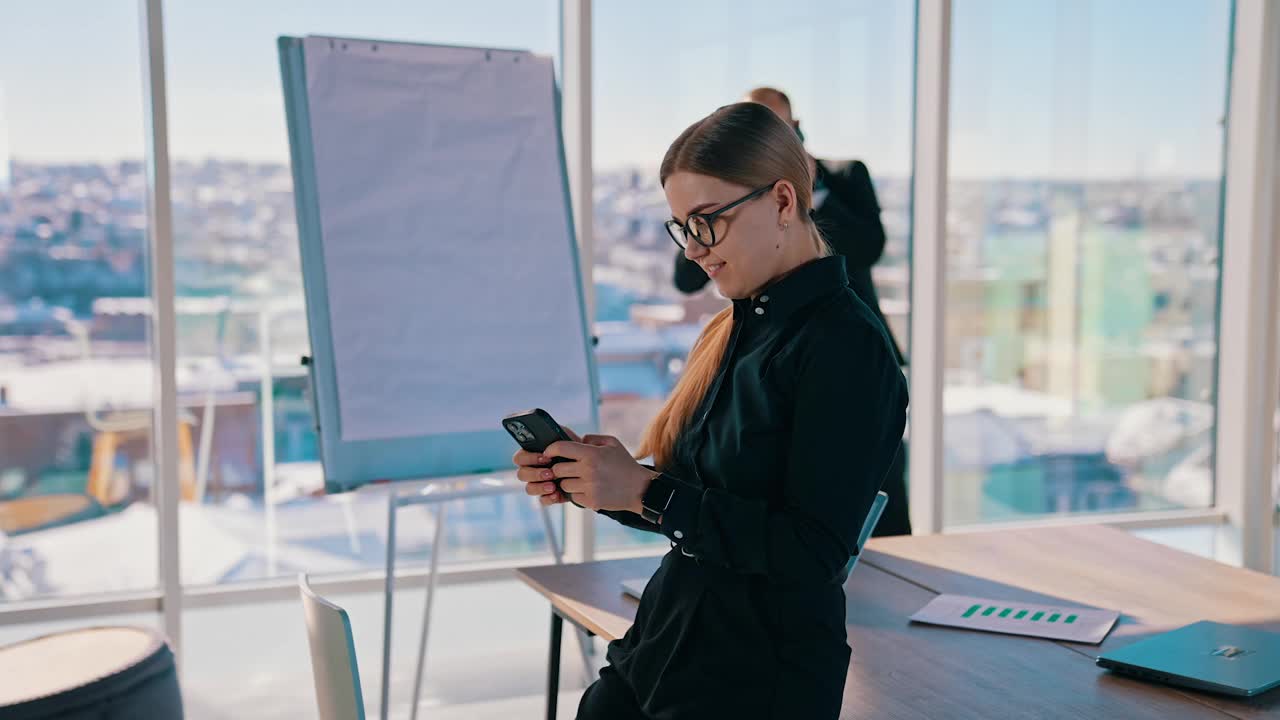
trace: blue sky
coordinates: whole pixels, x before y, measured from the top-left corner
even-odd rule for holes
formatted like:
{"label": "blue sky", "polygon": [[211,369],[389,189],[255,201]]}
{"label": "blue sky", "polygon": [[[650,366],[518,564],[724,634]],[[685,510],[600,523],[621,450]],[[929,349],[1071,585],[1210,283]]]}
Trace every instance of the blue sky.
{"label": "blue sky", "polygon": [[[951,173],[959,177],[1036,176],[1078,177],[1211,176],[1219,171],[1230,0],[956,0],[954,9]],[[666,145],[684,126],[755,84],[777,84],[790,91],[815,155],[864,158],[880,174],[905,176],[910,160],[913,1],[905,0],[813,0],[785,3],[758,0],[596,0],[594,12],[595,150],[597,167],[656,166]],[[287,150],[274,40],[280,34],[319,33],[558,51],[558,3],[551,0],[374,0],[359,4],[344,0],[184,0],[165,4],[171,147],[176,158],[221,157],[285,161]],[[138,17],[134,0],[46,0],[7,4],[0,16],[0,145],[18,159],[68,161],[140,156],[144,146]]]}

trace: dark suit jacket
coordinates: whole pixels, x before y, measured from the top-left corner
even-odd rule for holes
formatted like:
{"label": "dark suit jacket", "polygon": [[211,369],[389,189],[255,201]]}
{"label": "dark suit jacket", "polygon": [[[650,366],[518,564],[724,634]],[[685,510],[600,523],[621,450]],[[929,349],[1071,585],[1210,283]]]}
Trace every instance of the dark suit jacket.
{"label": "dark suit jacket", "polygon": [[[828,193],[815,215],[816,223],[834,252],[845,257],[850,286],[858,297],[868,306],[888,331],[889,327],[879,306],[878,295],[872,281],[871,268],[882,256],[887,238],[880,218],[880,209],[867,167],[860,161],[836,162],[817,160],[818,185],[827,187]],[[676,255],[674,281],[679,290],[686,293],[696,292],[705,286],[709,278],[696,263],[686,259],[681,251]],[[905,365],[905,358],[896,340],[889,332],[894,352],[900,365]]]}

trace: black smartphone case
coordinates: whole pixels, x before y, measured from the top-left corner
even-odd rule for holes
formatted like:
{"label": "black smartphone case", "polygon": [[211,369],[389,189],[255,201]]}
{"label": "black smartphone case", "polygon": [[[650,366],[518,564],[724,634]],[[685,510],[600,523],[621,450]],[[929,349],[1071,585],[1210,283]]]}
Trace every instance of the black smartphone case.
{"label": "black smartphone case", "polygon": [[[552,443],[561,440],[573,440],[548,413],[540,408],[535,409],[511,414],[503,418],[502,426],[523,449],[530,452],[541,453]],[[512,421],[519,422],[533,435],[533,439],[521,440],[516,431],[508,424]],[[566,458],[556,457],[551,460],[551,466],[566,459]],[[579,507],[583,507],[572,499],[572,495],[566,494],[570,502]],[[562,491],[558,478],[555,482],[557,488]]]}
{"label": "black smartphone case", "polygon": [[[512,414],[503,418],[503,426],[522,448],[528,451],[538,453],[543,452],[547,446],[557,441],[571,439],[551,416],[545,411],[539,408]],[[510,420],[522,423],[534,437],[533,440],[521,440],[509,425]],[[564,458],[555,458],[552,462],[560,461]]]}

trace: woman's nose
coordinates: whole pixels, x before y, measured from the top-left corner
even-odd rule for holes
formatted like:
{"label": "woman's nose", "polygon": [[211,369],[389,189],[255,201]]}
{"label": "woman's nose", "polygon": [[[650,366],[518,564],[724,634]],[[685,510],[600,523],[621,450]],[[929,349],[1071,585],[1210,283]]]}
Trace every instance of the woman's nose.
{"label": "woman's nose", "polygon": [[684,251],[685,256],[688,260],[695,261],[709,253],[709,249],[694,240],[690,239]]}

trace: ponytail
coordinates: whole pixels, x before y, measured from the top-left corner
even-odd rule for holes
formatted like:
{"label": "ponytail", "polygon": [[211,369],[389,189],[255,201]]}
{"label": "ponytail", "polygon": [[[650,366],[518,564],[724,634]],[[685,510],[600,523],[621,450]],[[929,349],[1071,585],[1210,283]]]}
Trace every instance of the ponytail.
{"label": "ponytail", "polygon": [[661,409],[645,431],[637,456],[641,457],[652,456],[656,467],[660,469],[669,468],[672,464],[676,439],[708,391],[727,348],[733,325],[733,308],[728,307],[718,313],[709,321],[690,352],[684,372]]}

